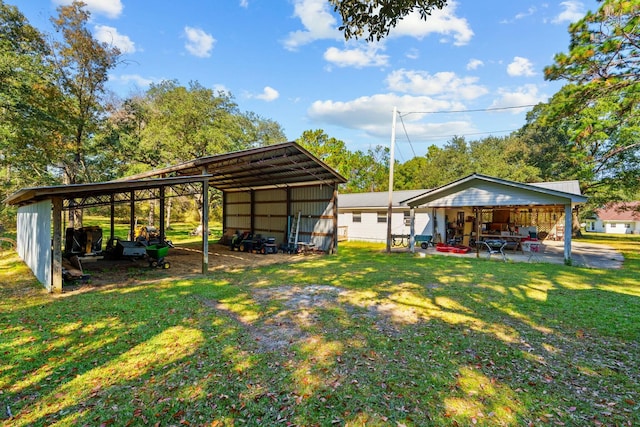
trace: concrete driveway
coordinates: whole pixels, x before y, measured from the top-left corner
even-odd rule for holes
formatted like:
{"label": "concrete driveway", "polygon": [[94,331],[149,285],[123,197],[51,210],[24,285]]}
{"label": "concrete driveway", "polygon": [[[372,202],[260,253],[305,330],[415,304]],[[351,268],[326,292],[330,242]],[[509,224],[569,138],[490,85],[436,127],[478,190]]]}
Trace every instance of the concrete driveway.
{"label": "concrete driveway", "polygon": [[[609,246],[600,244],[572,241],[572,265],[591,268],[614,269],[621,269],[624,258],[621,253]],[[505,253],[507,261],[518,262],[538,262],[547,263],[564,264],[564,242],[560,241],[543,241],[543,251],[531,258],[528,253],[506,250]],[[417,247],[415,252],[421,256],[432,256],[476,257],[475,249],[467,254],[457,254],[445,252],[438,252],[432,246],[425,250]],[[501,254],[492,254],[489,259],[498,260],[502,260]],[[480,251],[480,258],[488,258],[488,253],[485,251]]]}

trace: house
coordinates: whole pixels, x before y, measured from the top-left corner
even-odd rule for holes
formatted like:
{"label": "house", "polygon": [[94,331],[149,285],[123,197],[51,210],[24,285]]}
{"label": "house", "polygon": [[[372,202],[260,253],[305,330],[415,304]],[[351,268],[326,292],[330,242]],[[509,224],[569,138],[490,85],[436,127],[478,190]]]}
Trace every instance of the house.
{"label": "house", "polygon": [[[495,235],[499,236],[507,234],[565,241],[565,258],[570,258],[570,232],[572,225],[573,209],[588,199],[581,195],[578,181],[563,181],[526,184],[479,174],[473,174],[433,190],[416,190],[413,197],[410,193],[393,192],[392,203],[391,234],[411,234],[411,221],[414,221],[414,235],[432,235],[436,242],[454,242],[467,245],[478,239]],[[365,193],[361,196],[341,194],[338,212],[338,227],[345,229],[350,240],[386,241],[388,197],[386,193]]]}
{"label": "house", "polygon": [[[365,193],[339,194],[338,225],[340,235],[347,240],[356,241],[387,242],[387,220],[389,201],[389,192],[367,192]],[[409,190],[393,191],[392,196],[392,210],[391,233],[395,235],[408,235],[410,231],[410,209],[405,201],[429,191],[425,189]],[[431,209],[417,209],[415,213],[415,234],[431,234],[432,227],[431,223]]]}
{"label": "house", "polygon": [[612,234],[640,234],[640,202],[636,202],[620,203],[612,204],[604,208],[596,210],[592,218],[588,218],[585,222],[585,231],[590,232],[598,232]]}

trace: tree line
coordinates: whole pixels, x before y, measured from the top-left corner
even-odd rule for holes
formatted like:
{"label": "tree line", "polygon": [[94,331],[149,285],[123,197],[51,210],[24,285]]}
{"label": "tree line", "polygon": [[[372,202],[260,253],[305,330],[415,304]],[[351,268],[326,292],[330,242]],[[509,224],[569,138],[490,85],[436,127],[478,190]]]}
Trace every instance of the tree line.
{"label": "tree line", "polygon": [[[231,93],[210,90],[194,80],[185,85],[172,79],[151,85],[146,91],[121,100],[107,90],[108,72],[123,62],[119,49],[94,39],[87,26],[91,15],[80,1],[59,8],[52,20],[55,36],[45,36],[28,22],[18,9],[0,0],[0,182],[3,197],[22,187],[104,181],[204,156],[277,143],[287,140],[279,123],[240,109]],[[395,165],[395,189],[434,188],[474,172],[522,182],[577,179],[594,207],[613,201],[637,199],[640,194],[640,74],[640,6],[636,1],[604,0],[598,9],[569,27],[571,39],[568,52],[557,54],[545,71],[545,78],[567,82],[548,102],[534,106],[522,128],[508,136],[467,141],[463,136],[454,137],[442,147],[430,146],[426,154]],[[317,129],[306,131],[295,140],[348,179],[341,192],[385,191],[388,185],[389,148],[380,146],[364,151],[350,151],[343,142]],[[395,8],[378,10],[386,19],[372,17],[366,2],[330,1],[342,16],[345,38],[362,37],[372,40],[385,37],[398,20],[415,8],[422,12],[445,6],[446,1],[402,0]],[[12,214],[3,205],[0,216]]]}

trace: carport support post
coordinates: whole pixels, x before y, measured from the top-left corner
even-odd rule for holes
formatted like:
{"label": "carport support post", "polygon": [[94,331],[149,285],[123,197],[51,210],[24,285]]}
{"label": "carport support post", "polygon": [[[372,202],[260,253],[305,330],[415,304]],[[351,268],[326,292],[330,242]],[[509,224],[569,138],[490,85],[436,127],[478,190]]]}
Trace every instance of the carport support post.
{"label": "carport support post", "polygon": [[571,260],[571,252],[572,230],[572,211],[571,204],[566,204],[564,209],[565,213],[564,248],[564,259],[566,264],[570,264]]}
{"label": "carport support post", "polygon": [[159,190],[160,208],[159,219],[160,225],[159,229],[161,244],[166,240],[165,229],[165,187],[161,186]]}
{"label": "carport support post", "polygon": [[[209,189],[209,182],[208,177],[203,180],[202,185],[202,221],[201,225],[202,233],[202,250],[203,254],[202,265],[202,274],[206,274],[208,271],[208,266],[209,260],[208,256],[209,216],[209,199],[208,195]],[[206,168],[203,168],[202,173],[204,176],[207,172]]]}
{"label": "carport support post", "polygon": [[52,285],[51,290],[55,293],[61,293],[63,284],[62,281],[62,253],[61,249],[62,233],[62,206],[63,202],[61,198],[56,197],[52,199],[53,211],[53,242],[52,265]]}
{"label": "carport support post", "polygon": [[415,207],[411,206],[410,209],[410,230],[409,245],[409,249],[411,253],[415,253]]}

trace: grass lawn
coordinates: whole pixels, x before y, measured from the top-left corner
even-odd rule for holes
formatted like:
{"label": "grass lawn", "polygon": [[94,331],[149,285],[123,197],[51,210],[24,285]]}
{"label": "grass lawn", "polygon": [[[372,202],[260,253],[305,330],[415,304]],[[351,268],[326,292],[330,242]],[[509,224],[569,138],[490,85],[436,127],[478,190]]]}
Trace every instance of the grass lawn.
{"label": "grass lawn", "polygon": [[[626,257],[623,270],[599,270],[560,265],[503,263],[493,260],[436,256],[421,258],[405,254],[386,255],[381,246],[342,244],[338,256],[305,256],[300,262],[272,265],[255,269],[169,279],[146,276],[137,285],[100,287],[87,292],[71,292],[56,296],[45,293],[13,252],[0,250],[0,395],[3,425],[175,426],[288,425],[408,426],[639,425],[640,416],[640,238],[603,241],[620,248]],[[588,239],[602,241],[603,237],[590,235]],[[14,418],[6,419],[5,407]]]}

